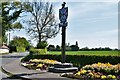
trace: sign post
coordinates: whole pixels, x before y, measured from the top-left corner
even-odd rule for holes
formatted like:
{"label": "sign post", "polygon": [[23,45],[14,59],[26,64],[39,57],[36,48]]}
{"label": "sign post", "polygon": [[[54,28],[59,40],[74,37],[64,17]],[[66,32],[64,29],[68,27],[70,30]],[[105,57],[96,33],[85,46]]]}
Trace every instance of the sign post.
{"label": "sign post", "polygon": [[62,27],[62,54],[61,55],[62,59],[62,63],[61,64],[59,63],[54,65],[54,67],[50,67],[47,69],[51,72],[64,73],[69,72],[78,71],[78,68],[77,67],[73,67],[73,64],[71,63],[65,63],[66,56],[65,55],[65,49],[66,35],[66,29],[68,22],[67,24],[68,11],[68,7],[65,7],[65,4],[67,3],[63,2],[62,7],[63,8],[59,9],[59,18],[60,20],[59,27]]}
{"label": "sign post", "polygon": [[68,11],[68,7],[65,7],[65,4],[67,3],[63,2],[62,7],[63,8],[59,9],[59,17],[60,21],[59,26],[62,27],[62,56],[61,54],[62,59],[62,63],[65,63],[65,58],[66,60],[65,53],[65,49],[66,35],[66,29],[68,22],[67,24]]}

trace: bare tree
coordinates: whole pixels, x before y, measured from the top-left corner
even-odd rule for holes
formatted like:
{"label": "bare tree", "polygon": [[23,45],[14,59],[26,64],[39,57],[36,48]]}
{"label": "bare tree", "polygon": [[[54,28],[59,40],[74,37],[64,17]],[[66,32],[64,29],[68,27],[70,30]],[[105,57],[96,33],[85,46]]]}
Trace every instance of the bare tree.
{"label": "bare tree", "polygon": [[53,7],[53,4],[51,4],[48,2],[43,2],[39,1],[41,2],[28,2],[24,4],[26,5],[27,3],[26,9],[28,13],[29,11],[32,15],[32,18],[31,19],[27,21],[30,26],[27,28],[27,32],[30,34],[31,38],[37,39],[39,42],[44,41],[45,41],[49,38],[52,38],[56,36],[59,31],[59,29],[55,15]]}

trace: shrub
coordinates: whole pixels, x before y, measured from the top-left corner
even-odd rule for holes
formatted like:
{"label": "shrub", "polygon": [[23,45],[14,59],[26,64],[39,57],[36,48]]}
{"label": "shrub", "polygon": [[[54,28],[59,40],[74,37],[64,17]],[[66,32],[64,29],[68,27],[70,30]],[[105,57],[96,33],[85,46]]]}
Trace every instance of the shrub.
{"label": "shrub", "polygon": [[55,51],[56,50],[54,45],[50,45],[46,48],[50,51]]}
{"label": "shrub", "polygon": [[61,48],[58,44],[56,47],[56,51],[61,51]]}
{"label": "shrub", "polygon": [[[108,62],[112,64],[116,64],[120,63],[120,56],[95,56],[91,55],[93,56],[81,55],[66,55],[66,62],[74,63],[73,64],[74,66],[78,66],[81,67],[87,64],[91,64],[99,62],[105,63],[109,63]],[[49,54],[40,54],[38,55],[30,55],[28,56],[32,56],[32,59],[36,59],[34,58],[39,59],[51,59],[59,61],[61,61],[61,55]],[[26,57],[28,58],[24,58],[24,60],[28,60],[31,59],[31,57],[30,58]]]}
{"label": "shrub", "polygon": [[[10,42],[10,46],[15,46],[16,48],[16,49],[13,47],[14,48],[13,51],[16,50],[14,51],[20,52],[24,52],[27,46],[30,46],[29,42],[23,37],[14,37],[14,39]],[[12,52],[11,50],[10,52]]]}
{"label": "shrub", "polygon": [[16,46],[18,47],[14,46],[10,46],[9,49],[9,51],[10,53],[15,52],[24,52],[25,50],[25,48],[21,46]]}
{"label": "shrub", "polygon": [[45,49],[48,44],[46,41],[42,41],[37,44],[37,49]]}
{"label": "shrub", "polygon": [[9,53],[16,52],[17,52],[17,50],[16,46],[9,46]]}
{"label": "shrub", "polygon": [[46,48],[44,49],[32,49],[30,50],[30,54],[36,55],[37,54],[43,54],[47,53],[47,49]]}
{"label": "shrub", "polygon": [[24,52],[25,50],[25,48],[20,46],[21,47],[17,47],[17,52]]}
{"label": "shrub", "polygon": [[79,51],[79,47],[76,45],[72,45],[70,46],[72,51]]}
{"label": "shrub", "polygon": [[71,51],[72,50],[70,46],[66,46],[65,50],[66,48],[66,51]]}

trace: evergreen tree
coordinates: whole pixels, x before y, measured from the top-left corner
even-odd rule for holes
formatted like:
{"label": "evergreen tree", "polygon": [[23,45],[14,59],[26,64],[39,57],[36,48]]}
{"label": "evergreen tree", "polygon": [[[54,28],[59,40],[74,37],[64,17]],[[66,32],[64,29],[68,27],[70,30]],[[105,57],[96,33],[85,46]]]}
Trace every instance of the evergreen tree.
{"label": "evergreen tree", "polygon": [[75,45],[78,46],[78,43],[77,40]]}

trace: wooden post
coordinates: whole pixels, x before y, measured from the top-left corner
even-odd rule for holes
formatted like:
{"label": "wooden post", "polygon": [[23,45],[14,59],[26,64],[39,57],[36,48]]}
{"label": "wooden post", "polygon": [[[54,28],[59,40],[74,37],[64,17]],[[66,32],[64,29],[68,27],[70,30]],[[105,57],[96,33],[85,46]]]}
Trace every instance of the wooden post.
{"label": "wooden post", "polygon": [[62,26],[62,63],[65,63],[66,56],[65,55],[65,48],[66,36],[66,26]]}

